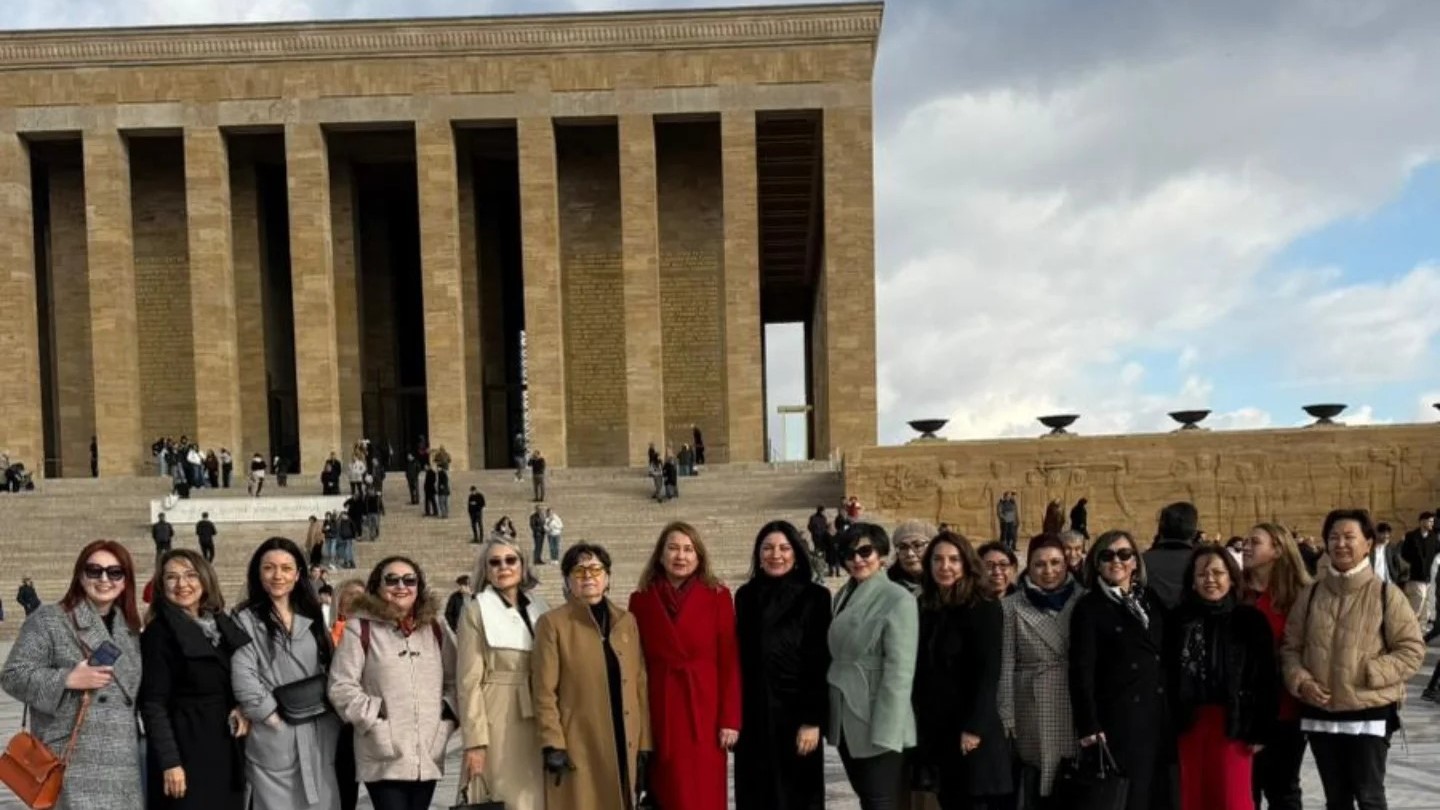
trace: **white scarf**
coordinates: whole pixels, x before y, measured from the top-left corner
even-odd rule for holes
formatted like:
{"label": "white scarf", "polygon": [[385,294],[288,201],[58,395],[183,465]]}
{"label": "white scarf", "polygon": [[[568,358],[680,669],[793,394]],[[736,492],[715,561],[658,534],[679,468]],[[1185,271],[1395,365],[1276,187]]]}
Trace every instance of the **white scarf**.
{"label": "white scarf", "polygon": [[[509,606],[494,588],[488,587],[475,596],[480,613],[487,644],[490,648],[529,651],[533,649],[533,637],[517,607]],[[549,609],[543,598],[535,594],[527,594],[528,604],[524,610],[530,619],[530,627],[534,627],[541,615]]]}

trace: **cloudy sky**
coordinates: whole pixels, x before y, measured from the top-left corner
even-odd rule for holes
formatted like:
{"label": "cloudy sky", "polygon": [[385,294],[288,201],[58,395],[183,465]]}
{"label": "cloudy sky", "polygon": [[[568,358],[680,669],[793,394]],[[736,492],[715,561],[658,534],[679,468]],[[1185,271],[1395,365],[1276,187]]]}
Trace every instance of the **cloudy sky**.
{"label": "cloudy sky", "polygon": [[[1084,433],[1167,429],[1169,409],[1212,408],[1211,427],[1285,426],[1305,422],[1300,404],[1335,401],[1349,403],[1348,421],[1434,421],[1440,386],[1440,64],[1440,3],[1426,0],[891,0],[887,8],[875,83],[880,432],[883,441],[903,441],[908,418],[949,416],[952,438],[1034,434],[1039,413],[1078,412]],[[228,0],[20,0],[6,24],[37,27],[467,14],[701,5],[663,0]],[[803,397],[785,341],[777,338],[771,403]]]}

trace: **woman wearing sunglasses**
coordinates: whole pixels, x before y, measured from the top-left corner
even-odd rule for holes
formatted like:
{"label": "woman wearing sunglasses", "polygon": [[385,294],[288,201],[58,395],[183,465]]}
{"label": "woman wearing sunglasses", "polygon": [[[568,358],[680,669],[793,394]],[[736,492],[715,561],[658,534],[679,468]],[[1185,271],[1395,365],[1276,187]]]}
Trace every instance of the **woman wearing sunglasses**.
{"label": "woman wearing sunglasses", "polygon": [[555,810],[631,810],[646,786],[646,771],[652,749],[645,662],[635,617],[609,600],[611,557],[603,547],[583,542],[571,546],[562,557],[561,568],[569,601],[542,616],[537,625],[532,664],[532,684],[545,778],[545,805]]}
{"label": "woman wearing sunglasses", "polygon": [[868,523],[854,523],[840,536],[840,553],[850,578],[834,599],[834,615],[827,637],[832,660],[827,675],[830,692],[827,738],[839,751],[843,766],[863,810],[889,810],[896,808],[904,763],[903,752],[917,743],[911,698],[918,643],[918,609],[915,597],[905,588],[889,580],[881,571],[890,550],[890,539],[882,527]]}
{"label": "woman wearing sunglasses", "polygon": [[237,701],[251,727],[246,739],[246,775],[251,788],[252,810],[333,810],[340,805],[334,765],[340,721],[323,703],[324,680],[331,661],[332,645],[319,602],[308,580],[302,550],[288,538],[273,537],[263,542],[252,555],[247,572],[247,598],[234,612],[238,625],[254,641],[236,650],[231,659],[231,680]]}
{"label": "woman wearing sunglasses", "polygon": [[1166,807],[1174,789],[1168,775],[1174,762],[1174,736],[1169,724],[1162,661],[1165,616],[1155,595],[1147,590],[1145,566],[1131,533],[1114,529],[1100,535],[1086,557],[1083,568],[1087,592],[1077,600],[1071,617],[1069,683],[1075,730],[1087,764],[1097,763],[1098,745],[1103,745],[1129,777],[1127,808],[1147,809],[1153,805]]}
{"label": "woman wearing sunglasses", "polygon": [[355,726],[356,771],[377,810],[423,810],[429,807],[437,784],[444,772],[446,743],[459,722],[455,704],[455,647],[448,627],[441,618],[438,598],[430,591],[420,566],[407,557],[391,556],[379,562],[368,577],[365,594],[355,602],[330,675],[329,696],[341,718]]}
{"label": "woman wearing sunglasses", "polygon": [[1068,681],[1070,618],[1082,588],[1067,571],[1063,544],[1056,534],[1041,534],[1029,540],[1026,570],[1015,593],[1002,601],[1004,615],[999,708],[1003,724],[1012,737],[1021,767],[1021,791],[1027,807],[1050,807],[1053,782],[1061,759],[1075,754],[1078,743],[1074,732]]}
{"label": "woman wearing sunglasses", "polygon": [[[134,567],[127,549],[115,540],[97,540],[87,545],[76,559],[69,588],[60,602],[41,606],[26,620],[0,674],[0,688],[30,709],[31,732],[57,756],[63,756],[73,733],[75,740],[56,809],[107,808],[138,810],[143,806],[140,746],[136,716],[136,699],[141,680],[140,617],[136,607]],[[84,705],[83,723],[78,719]]]}
{"label": "woman wearing sunglasses", "polygon": [[458,701],[465,752],[461,784],[464,792],[462,804],[488,799],[502,803],[509,810],[544,810],[544,792],[538,731],[530,688],[531,658],[536,624],[549,607],[545,600],[531,591],[538,583],[517,544],[512,539],[491,537],[481,549],[472,581],[479,583],[478,593],[462,610],[458,632]]}

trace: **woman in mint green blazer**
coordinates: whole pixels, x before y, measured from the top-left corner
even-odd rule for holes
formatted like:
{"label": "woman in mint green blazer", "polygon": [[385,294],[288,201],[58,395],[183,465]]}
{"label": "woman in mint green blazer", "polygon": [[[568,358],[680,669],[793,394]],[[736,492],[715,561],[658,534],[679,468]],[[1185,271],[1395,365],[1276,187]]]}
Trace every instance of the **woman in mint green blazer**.
{"label": "woman in mint green blazer", "polygon": [[918,608],[913,594],[881,573],[891,546],[885,530],[875,524],[857,523],[848,528],[837,543],[850,579],[835,597],[833,617],[827,637],[832,660],[826,677],[830,688],[828,740],[838,748],[844,768],[863,810],[892,810],[898,806],[904,750],[917,744],[911,695],[918,643]]}

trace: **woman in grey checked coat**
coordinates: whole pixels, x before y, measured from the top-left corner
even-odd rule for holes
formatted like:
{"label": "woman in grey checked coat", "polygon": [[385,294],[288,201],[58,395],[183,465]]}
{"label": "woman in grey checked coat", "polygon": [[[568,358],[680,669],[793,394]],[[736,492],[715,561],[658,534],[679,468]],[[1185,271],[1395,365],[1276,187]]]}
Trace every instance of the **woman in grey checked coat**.
{"label": "woman in grey checked coat", "polygon": [[1056,536],[1047,534],[1034,537],[1029,544],[1026,570],[1016,592],[1001,602],[1004,616],[999,708],[1004,727],[1014,740],[1015,750],[1029,775],[1022,777],[1022,792],[1039,799],[1040,806],[1046,805],[1061,758],[1074,755],[1077,748],[1068,683],[1069,637],[1070,616],[1082,590],[1067,570],[1063,542]]}
{"label": "woman in grey checked coat", "polygon": [[[135,603],[134,563],[125,548],[115,541],[99,540],[88,544],[78,556],[68,591],[59,603],[42,606],[27,619],[0,675],[0,688],[29,707],[32,733],[58,756],[63,756],[85,696],[89,693],[89,704],[56,806],[57,810],[104,808],[111,810],[140,810],[144,804],[141,777],[141,755],[135,701],[141,678],[139,639],[140,619]],[[89,666],[88,658],[107,641],[121,653],[112,666]]]}
{"label": "woman in grey checked coat", "polygon": [[246,741],[246,776],[251,788],[253,810],[339,810],[340,802],[335,767],[340,721],[332,711],[310,722],[290,725],[279,714],[274,688],[328,671],[332,649],[317,597],[305,577],[307,570],[302,552],[293,541],[279,537],[266,540],[253,554],[248,569],[247,600],[235,611],[236,622],[255,640],[236,651],[231,660],[233,693],[252,727]]}

